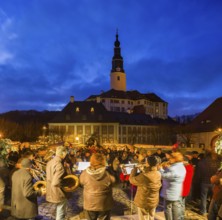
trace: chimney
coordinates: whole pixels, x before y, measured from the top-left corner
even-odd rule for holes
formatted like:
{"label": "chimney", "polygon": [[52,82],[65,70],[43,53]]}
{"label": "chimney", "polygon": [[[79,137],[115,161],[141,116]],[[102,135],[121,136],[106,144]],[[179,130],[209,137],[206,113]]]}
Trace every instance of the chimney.
{"label": "chimney", "polygon": [[70,103],[74,103],[74,96],[70,96]]}
{"label": "chimney", "polygon": [[97,96],[96,98],[96,102],[99,103],[101,102],[101,100],[100,96]]}

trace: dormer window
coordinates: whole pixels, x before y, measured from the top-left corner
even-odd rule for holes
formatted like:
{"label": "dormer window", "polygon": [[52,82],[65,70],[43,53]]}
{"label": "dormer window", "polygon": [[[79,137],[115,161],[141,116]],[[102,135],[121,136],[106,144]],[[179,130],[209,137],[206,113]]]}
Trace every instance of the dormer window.
{"label": "dormer window", "polygon": [[80,111],[79,107],[76,107],[76,112],[79,112]]}
{"label": "dormer window", "polygon": [[94,112],[94,108],[92,106],[90,109],[90,112]]}

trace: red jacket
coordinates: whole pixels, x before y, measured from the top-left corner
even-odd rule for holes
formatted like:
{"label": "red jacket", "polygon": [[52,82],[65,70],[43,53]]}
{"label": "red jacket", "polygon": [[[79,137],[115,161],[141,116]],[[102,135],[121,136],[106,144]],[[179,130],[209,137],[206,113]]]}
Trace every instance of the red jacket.
{"label": "red jacket", "polygon": [[185,197],[189,195],[191,187],[193,175],[194,173],[194,169],[193,165],[192,165],[188,163],[189,164],[184,164],[186,171],[185,179],[184,180],[183,184],[182,197]]}

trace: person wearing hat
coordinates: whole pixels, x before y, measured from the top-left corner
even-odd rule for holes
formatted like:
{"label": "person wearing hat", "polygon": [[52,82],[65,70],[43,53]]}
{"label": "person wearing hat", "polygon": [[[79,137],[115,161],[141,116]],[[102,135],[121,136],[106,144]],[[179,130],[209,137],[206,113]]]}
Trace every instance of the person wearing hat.
{"label": "person wearing hat", "polygon": [[89,220],[95,220],[99,219],[110,220],[110,213],[113,206],[113,202],[112,189],[113,185],[115,182],[115,177],[110,174],[106,169],[106,159],[104,155],[100,153],[94,153],[90,158],[90,166],[80,174],[80,183],[83,188],[83,201],[84,199],[83,206],[85,211],[86,219]]}
{"label": "person wearing hat", "polygon": [[137,167],[133,168],[131,172],[129,180],[131,184],[137,186],[136,196],[135,194],[134,202],[138,209],[138,212],[139,220],[149,219],[150,220],[154,220],[155,211],[157,206],[158,206],[159,200],[159,192],[161,185],[161,175],[159,171],[157,169],[158,164],[162,161],[161,160],[160,158],[156,156],[151,156],[147,158],[148,166],[149,167],[145,167],[144,171],[139,174],[137,174]]}
{"label": "person wearing hat", "polygon": [[47,163],[46,168],[46,201],[56,204],[56,220],[63,220],[65,219],[67,203],[67,195],[62,189],[63,179],[66,175],[65,169],[64,166],[64,160],[67,154],[67,152],[66,147],[62,146],[58,146],[56,149],[56,154],[54,158],[53,158]]}
{"label": "person wearing hat", "polygon": [[32,183],[33,178],[30,172],[31,165],[32,165],[31,161],[27,158],[24,158],[21,162],[21,168],[14,172],[12,176],[12,186],[11,207],[11,215],[19,219],[25,219],[34,220],[37,215],[38,215],[38,209],[37,196],[44,196],[46,191],[44,187],[40,189],[35,191],[33,187],[33,181]]}

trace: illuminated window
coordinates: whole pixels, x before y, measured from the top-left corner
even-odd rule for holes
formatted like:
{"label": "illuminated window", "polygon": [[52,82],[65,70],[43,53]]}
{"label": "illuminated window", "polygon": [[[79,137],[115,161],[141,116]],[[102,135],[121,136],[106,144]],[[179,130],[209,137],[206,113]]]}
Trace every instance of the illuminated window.
{"label": "illuminated window", "polygon": [[76,107],[76,112],[79,112],[80,111],[79,107]]}
{"label": "illuminated window", "polygon": [[94,112],[94,108],[92,106],[90,110],[92,112]]}

